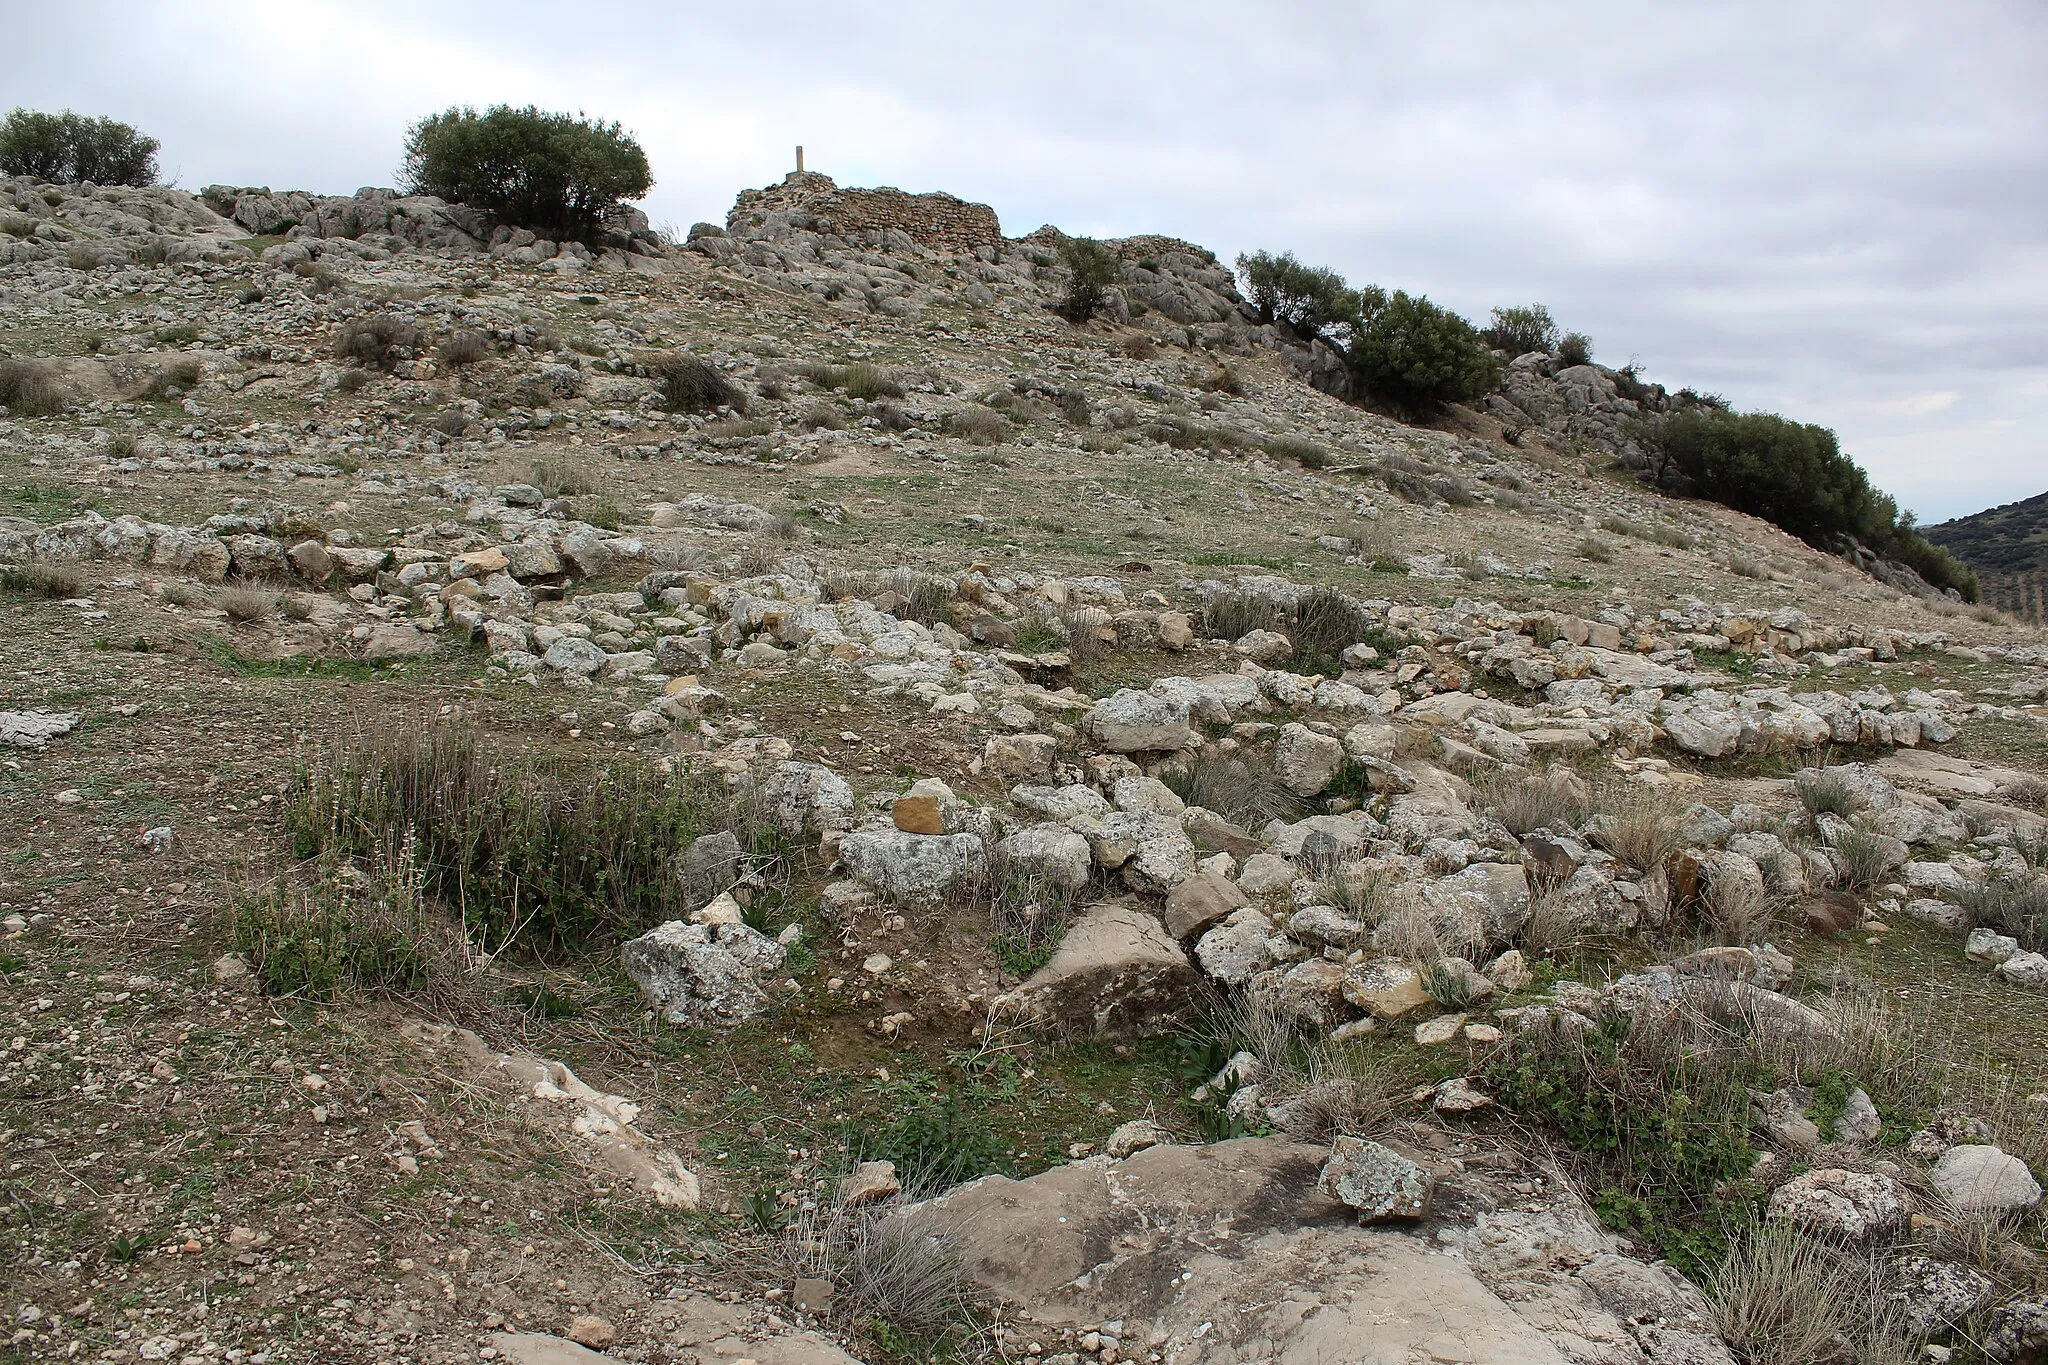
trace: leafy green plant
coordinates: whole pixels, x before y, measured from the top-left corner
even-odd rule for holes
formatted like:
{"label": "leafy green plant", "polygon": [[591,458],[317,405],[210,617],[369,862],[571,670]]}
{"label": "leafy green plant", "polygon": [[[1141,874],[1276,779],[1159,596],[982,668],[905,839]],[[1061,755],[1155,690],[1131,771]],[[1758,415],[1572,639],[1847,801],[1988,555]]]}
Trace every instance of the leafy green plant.
{"label": "leafy green plant", "polygon": [[1236,258],[1236,274],[1247,301],[1251,303],[1260,322],[1282,324],[1304,339],[1322,336],[1340,326],[1350,323],[1360,309],[1359,297],[1333,269],[1303,265],[1290,251],[1276,256],[1263,250]]}
{"label": "leafy green plant", "polygon": [[395,856],[387,851],[377,874],[365,884],[331,861],[321,866],[315,886],[298,888],[280,880],[265,893],[236,903],[230,913],[234,945],[248,959],[266,993],[329,1001],[355,989],[411,990],[426,980],[427,962],[423,946],[428,934],[419,869],[410,860],[410,840]]}
{"label": "leafy green plant", "polygon": [[743,1197],[742,1211],[747,1221],[759,1232],[776,1233],[787,1227],[792,1220],[792,1211],[782,1203],[779,1193],[771,1187],[762,1187],[750,1191]]}
{"label": "leafy green plant", "polygon": [[900,1181],[909,1189],[941,1189],[984,1174],[1008,1172],[1011,1168],[1011,1154],[996,1134],[983,1109],[967,1101],[957,1089],[948,1089],[912,1098],[895,1120],[881,1127],[847,1131],[847,1148],[856,1161],[887,1160],[894,1163]]}
{"label": "leafy green plant", "polygon": [[1500,366],[1477,332],[1462,318],[1422,297],[1396,291],[1389,296],[1374,290],[1365,295],[1361,321],[1346,349],[1347,361],[1372,393],[1395,404],[1423,409],[1472,398],[1498,387]]}
{"label": "leafy green plant", "polygon": [[116,1262],[125,1264],[135,1262],[147,1245],[146,1239],[140,1234],[120,1234],[113,1238],[109,1246],[109,1257]]}
{"label": "leafy green plant", "polygon": [[1592,351],[1592,340],[1583,333],[1573,332],[1565,336],[1557,345],[1557,353],[1561,362],[1567,367],[1583,366],[1591,363]]}
{"label": "leafy green plant", "polygon": [[618,123],[499,104],[480,114],[465,106],[427,117],[407,130],[403,174],[408,190],[476,207],[504,223],[560,237],[587,238],[595,233],[605,212],[620,201],[642,197],[654,184],[643,148]]}
{"label": "leafy green plant", "polygon": [[1725,1037],[1709,1022],[1683,1010],[1642,1011],[1635,1015],[1605,1010],[1588,1027],[1569,1025],[1554,1017],[1530,1024],[1487,1065],[1485,1074],[1500,1102],[1527,1120],[1542,1122],[1564,1139],[1599,1196],[1594,1205],[1608,1221],[1656,1244],[1689,1274],[1697,1274],[1725,1241],[1727,1229],[1745,1222],[1754,1193],[1742,1186],[1756,1158],[1748,1139],[1751,1087],[1772,1088],[1771,1073],[1738,1040]]}

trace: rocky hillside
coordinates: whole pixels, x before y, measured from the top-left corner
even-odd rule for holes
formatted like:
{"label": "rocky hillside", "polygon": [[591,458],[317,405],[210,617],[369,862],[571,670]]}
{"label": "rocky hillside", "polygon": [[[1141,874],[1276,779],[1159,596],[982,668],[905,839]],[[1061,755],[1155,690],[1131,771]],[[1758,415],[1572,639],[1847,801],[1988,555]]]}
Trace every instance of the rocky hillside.
{"label": "rocky hillside", "polygon": [[1360,406],[1332,352],[1255,321],[1211,252],[1165,236],[1111,242],[1121,273],[1093,322],[1065,322],[1059,232],[1008,238],[988,207],[804,176],[758,191],[673,244],[624,214],[593,244],[549,242],[431,199],[0,183],[1,738],[0,1011],[5,1013],[10,1350],[20,1359],[736,1362],[1446,1360],[1630,1365],[1770,1361],[2038,1360],[2047,1347],[2048,638],[1635,479],[1630,419],[1668,400],[1627,373],[1512,356],[1502,392],[1419,427]]}

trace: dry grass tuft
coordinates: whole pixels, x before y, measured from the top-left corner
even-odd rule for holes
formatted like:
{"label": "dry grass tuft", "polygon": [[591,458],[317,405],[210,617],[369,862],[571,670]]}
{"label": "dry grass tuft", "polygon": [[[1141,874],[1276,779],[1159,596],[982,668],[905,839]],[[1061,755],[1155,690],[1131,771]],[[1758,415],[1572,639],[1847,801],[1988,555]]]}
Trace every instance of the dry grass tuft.
{"label": "dry grass tuft", "polygon": [[52,367],[45,362],[27,359],[0,359],[0,405],[19,416],[53,416],[63,411],[66,401],[64,392]]}

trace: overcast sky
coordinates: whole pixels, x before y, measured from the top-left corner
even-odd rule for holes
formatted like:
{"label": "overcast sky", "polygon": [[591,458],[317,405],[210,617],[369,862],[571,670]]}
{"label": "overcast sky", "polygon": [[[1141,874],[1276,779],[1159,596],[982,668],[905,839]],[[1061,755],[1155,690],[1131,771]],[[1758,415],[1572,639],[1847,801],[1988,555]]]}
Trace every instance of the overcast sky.
{"label": "overcast sky", "polygon": [[1423,292],[1481,322],[1492,305],[1537,300],[1595,341],[1595,358],[1833,428],[1876,480],[1929,522],[2048,490],[2048,4],[1821,0],[1769,4],[1129,2],[943,3],[440,3],[313,0],[0,0],[8,57],[0,104],[114,114],[161,138],[164,173],[191,190],[216,181],[341,193],[394,183],[406,124],[453,103],[532,102],[621,120],[647,147],[658,183],[645,206],[657,225],[721,220],[737,189],[779,179],[804,143],[809,166],[851,183],[946,191],[992,204],[1011,236],[1047,223],[1100,237],[1160,231],[1218,250],[1291,249],[1352,279]]}

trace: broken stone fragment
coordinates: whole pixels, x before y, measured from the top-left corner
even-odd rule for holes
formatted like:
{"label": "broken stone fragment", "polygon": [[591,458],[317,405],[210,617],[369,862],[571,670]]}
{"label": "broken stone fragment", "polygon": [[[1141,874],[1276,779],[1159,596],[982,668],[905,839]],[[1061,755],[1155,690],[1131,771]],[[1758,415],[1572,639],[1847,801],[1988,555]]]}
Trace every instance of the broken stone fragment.
{"label": "broken stone fragment", "polygon": [[1358,1212],[1360,1222],[1417,1221],[1427,1216],[1433,1196],[1434,1178],[1427,1170],[1386,1145],[1348,1135],[1337,1137],[1318,1180],[1321,1190]]}

